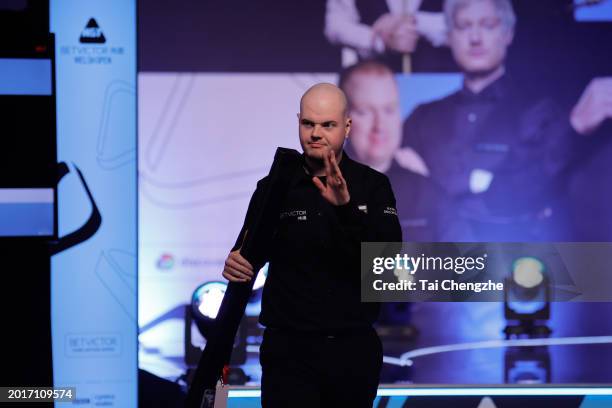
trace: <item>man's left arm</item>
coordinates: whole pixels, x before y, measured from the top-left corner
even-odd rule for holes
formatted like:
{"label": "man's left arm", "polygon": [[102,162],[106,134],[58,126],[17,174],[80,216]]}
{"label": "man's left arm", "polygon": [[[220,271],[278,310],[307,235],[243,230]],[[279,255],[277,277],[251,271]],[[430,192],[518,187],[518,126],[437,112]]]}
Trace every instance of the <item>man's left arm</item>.
{"label": "man's left arm", "polygon": [[[612,119],[612,78],[595,78],[587,86],[569,114],[562,112],[555,106],[545,122],[549,124],[547,132],[551,135],[548,139],[549,148],[546,159],[548,172],[556,174],[573,164],[589,156],[589,152],[596,146],[601,136],[597,132],[604,124]],[[560,122],[557,118],[562,118]]]}

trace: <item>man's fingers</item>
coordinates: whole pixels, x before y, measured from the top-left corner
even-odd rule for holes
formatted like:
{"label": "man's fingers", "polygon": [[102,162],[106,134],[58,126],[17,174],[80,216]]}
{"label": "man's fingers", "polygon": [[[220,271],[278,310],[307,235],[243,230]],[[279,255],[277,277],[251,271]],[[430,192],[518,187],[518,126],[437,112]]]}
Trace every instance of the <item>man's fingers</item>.
{"label": "man's fingers", "polygon": [[394,27],[398,20],[398,18],[390,13],[387,13],[378,18],[375,22],[373,26],[375,31],[385,36],[389,34]]}
{"label": "man's fingers", "polygon": [[324,164],[326,176],[327,178],[331,177],[331,168],[330,157],[330,153],[332,154],[334,153],[330,150],[329,152],[324,155]]}
{"label": "man's fingers", "polygon": [[342,188],[346,183],[342,175],[338,175],[338,177],[336,179],[336,184],[338,188]]}
{"label": "man's fingers", "polygon": [[241,255],[239,251],[235,251],[235,252],[230,253],[230,258],[249,269],[252,271],[253,269],[252,265],[248,262],[248,260]]}
{"label": "man's fingers", "polygon": [[325,192],[325,187],[324,185],[318,177],[313,177],[312,180],[315,185],[322,194]]}
{"label": "man's fingers", "polygon": [[251,279],[239,273],[240,272],[234,271],[230,272],[226,270],[224,270],[222,274],[223,277],[230,281],[235,282],[246,282],[250,280]]}
{"label": "man's fingers", "polygon": [[[336,178],[337,174],[337,166],[335,163],[335,156],[333,152],[334,151],[330,151],[328,155],[329,167],[329,171],[327,175],[328,177],[328,181],[330,177]],[[336,183],[331,183],[334,184]]]}
{"label": "man's fingers", "polygon": [[333,153],[330,155],[330,159],[332,167],[332,172],[334,176],[339,176],[341,177],[342,175],[337,162],[334,154]]}
{"label": "man's fingers", "polygon": [[237,262],[235,259],[229,258],[228,258],[225,263],[225,268],[234,270],[239,271],[239,272],[248,276],[253,276],[253,273],[252,268],[250,268]]}
{"label": "man's fingers", "polygon": [[418,33],[416,24],[408,21],[405,21],[398,25],[394,31],[394,34],[401,33]]}
{"label": "man's fingers", "polygon": [[329,181],[336,187],[341,187],[345,182],[340,169],[336,160],[335,155],[332,155],[330,159],[331,160],[332,168],[333,180]]}
{"label": "man's fingers", "polygon": [[244,268],[252,271],[253,270],[253,266],[238,252],[232,252],[227,258],[228,261],[231,261],[243,267]]}

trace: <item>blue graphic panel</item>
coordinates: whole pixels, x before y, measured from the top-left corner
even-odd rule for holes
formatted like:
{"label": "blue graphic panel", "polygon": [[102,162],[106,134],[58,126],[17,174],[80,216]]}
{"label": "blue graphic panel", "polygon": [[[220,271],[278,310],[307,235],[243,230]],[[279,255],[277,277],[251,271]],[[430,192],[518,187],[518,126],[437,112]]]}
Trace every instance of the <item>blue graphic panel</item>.
{"label": "blue graphic panel", "polygon": [[56,34],[58,141],[58,162],[64,162],[67,170],[58,187],[60,252],[52,258],[52,313],[54,380],[56,386],[75,386],[79,406],[137,407],[137,271],[136,120],[136,2],[123,0],[101,1],[52,0],[50,5],[51,31]]}
{"label": "blue graphic panel", "polygon": [[52,91],[52,80],[51,61],[47,59],[20,59],[0,58],[0,95],[51,95]]}
{"label": "blue graphic panel", "polygon": [[0,203],[0,236],[49,236],[53,234],[53,212],[54,208],[52,203],[46,204],[36,204],[28,203],[12,204]]}
{"label": "blue graphic panel", "polygon": [[52,236],[54,224],[54,194],[53,189],[47,188],[22,188],[18,189],[12,188],[0,188],[0,236]]}
{"label": "blue graphic panel", "polygon": [[575,13],[575,17],[577,21],[583,21],[587,22],[592,21],[612,21],[612,1],[606,0],[595,1],[581,0],[574,0],[574,3],[577,7]]}

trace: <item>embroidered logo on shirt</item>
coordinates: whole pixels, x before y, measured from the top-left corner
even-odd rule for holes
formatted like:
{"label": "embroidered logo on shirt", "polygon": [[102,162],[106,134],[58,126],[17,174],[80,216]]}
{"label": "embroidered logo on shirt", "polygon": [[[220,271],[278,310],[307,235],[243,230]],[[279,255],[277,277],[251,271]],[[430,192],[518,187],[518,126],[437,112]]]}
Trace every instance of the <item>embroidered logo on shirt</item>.
{"label": "embroidered logo on shirt", "polygon": [[306,210],[291,210],[293,211],[288,211],[280,213],[280,218],[281,220],[289,217],[295,217],[297,220],[302,221],[306,221],[307,219],[307,214]]}
{"label": "embroidered logo on shirt", "polygon": [[383,212],[385,214],[387,214],[397,216],[398,214],[396,209],[392,207],[386,207]]}
{"label": "embroidered logo on shirt", "polygon": [[368,212],[367,205],[365,204],[361,204],[363,205],[358,205],[358,210],[359,210],[367,214]]}

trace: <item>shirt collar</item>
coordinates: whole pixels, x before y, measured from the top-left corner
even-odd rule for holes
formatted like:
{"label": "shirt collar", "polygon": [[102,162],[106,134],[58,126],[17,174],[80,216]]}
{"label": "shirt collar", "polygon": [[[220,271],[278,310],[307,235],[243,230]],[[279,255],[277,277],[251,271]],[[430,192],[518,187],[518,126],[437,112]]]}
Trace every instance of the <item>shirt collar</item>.
{"label": "shirt collar", "polygon": [[496,101],[502,100],[508,95],[508,75],[506,74],[499,78],[489,85],[479,93],[475,93],[470,90],[464,85],[459,92],[462,102]]}

